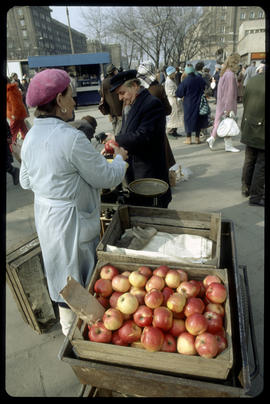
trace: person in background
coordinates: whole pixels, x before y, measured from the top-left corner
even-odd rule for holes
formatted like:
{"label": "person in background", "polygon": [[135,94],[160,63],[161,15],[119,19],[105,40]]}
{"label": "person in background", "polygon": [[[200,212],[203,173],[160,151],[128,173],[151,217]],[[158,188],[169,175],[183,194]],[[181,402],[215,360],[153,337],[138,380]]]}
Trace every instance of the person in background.
{"label": "person in background", "polygon": [[[129,165],[126,176],[126,180],[128,184],[136,179],[147,178],[155,178],[165,181],[168,185],[168,189],[166,193],[158,198],[158,207],[167,208],[171,198],[171,192],[169,184],[169,176],[165,150],[165,137],[166,117],[164,107],[161,101],[156,97],[151,95],[148,90],[141,86],[140,80],[136,76],[138,71],[134,70],[128,70],[118,74],[111,79],[111,91],[116,93],[128,108],[126,108],[123,118],[122,128],[118,135],[114,136],[109,133],[106,137],[114,140],[128,151],[129,155],[128,161]],[[145,198],[137,202],[144,206],[147,202]],[[150,197],[149,201],[150,207],[152,202]]]}
{"label": "person in background", "polygon": [[202,73],[202,77],[204,80],[206,85],[205,88],[205,93],[206,97],[210,97],[212,94],[212,90],[210,86],[211,80],[210,69],[206,67],[204,67]]}
{"label": "person in background", "polygon": [[12,83],[16,83],[21,92],[23,92],[23,87],[19,78],[18,77],[17,73],[12,73],[10,77],[11,84]]}
{"label": "person in background", "polygon": [[181,73],[179,67],[176,67],[175,80],[176,85],[178,88],[179,83],[180,85],[181,79],[182,71]]}
{"label": "person in background", "polygon": [[182,101],[177,99],[176,94],[177,87],[174,79],[175,79],[176,70],[173,66],[169,66],[166,70],[167,77],[165,83],[165,91],[172,109],[172,111],[167,122],[167,134],[172,136],[175,138],[182,136],[177,133],[177,128],[181,128],[184,126],[183,117]]}
{"label": "person in background", "polygon": [[13,182],[14,185],[18,185],[19,181],[19,172],[20,172],[19,168],[15,167],[12,165],[13,161],[13,157],[9,146],[10,145],[12,141],[12,137],[9,126],[8,122],[6,120],[6,132],[7,136],[6,149],[6,172],[10,174],[12,176]]}
{"label": "person in background", "polygon": [[247,67],[245,74],[243,85],[245,87],[247,85],[248,81],[251,77],[255,76],[256,72],[256,61],[253,61],[249,67]]}
{"label": "person in background", "polygon": [[[220,74],[219,85],[218,83],[217,102],[216,111],[214,125],[210,137],[206,140],[208,145],[212,151],[217,134],[217,129],[223,115],[229,116],[231,110],[237,116],[237,86],[236,73],[239,67],[240,54],[234,53],[229,56],[225,62]],[[228,136],[224,137],[225,151],[230,152],[240,152],[240,150],[232,146],[232,138]]]}
{"label": "person in background", "polygon": [[108,106],[110,119],[112,123],[113,131],[115,135],[120,131],[122,123],[122,118],[123,102],[119,100],[117,94],[109,92],[111,87],[110,82],[111,78],[118,74],[118,69],[112,64],[107,65],[107,74],[106,78],[102,81],[100,89],[101,99],[103,99]]}
{"label": "person in background", "polygon": [[20,183],[23,189],[31,189],[34,193],[34,203],[35,225],[41,248],[46,276],[51,300],[57,303],[59,307],[60,322],[63,334],[66,336],[75,317],[60,295],[61,290],[66,286],[68,276],[71,276],[84,287],[88,286],[96,261],[96,248],[99,241],[100,229],[100,192],[102,188],[110,188],[118,185],[125,177],[127,152],[122,148],[114,146],[115,156],[114,160],[110,163],[96,150],[86,137],[83,132],[72,127],[68,122],[73,116],[75,104],[73,97],[68,73],[59,69],[46,69],[35,75],[30,82],[26,97],[27,104],[31,107],[36,107],[34,123],[23,143],[21,155]]}
{"label": "person in background", "polygon": [[72,96],[75,102],[75,110],[77,110],[77,82],[75,74],[72,72],[69,73],[70,79],[70,83],[72,90]]}
{"label": "person in background", "polygon": [[245,64],[244,66],[240,65],[240,68],[237,74],[237,101],[238,103],[242,103],[243,93],[244,88],[243,84],[245,75]]}
{"label": "person in background", "polygon": [[213,95],[215,99],[215,103],[214,101],[215,105],[217,101],[217,93],[218,85],[220,77],[221,66],[220,64],[216,64],[215,67],[215,71],[213,76],[215,83],[216,84],[214,89],[213,90]]}
{"label": "person in background", "polygon": [[77,129],[82,131],[85,134],[90,142],[93,137],[97,126],[97,122],[95,118],[91,116],[88,115],[88,116],[83,117],[79,120],[75,120],[71,122],[69,122],[71,126],[72,126]]}
{"label": "person in background", "polygon": [[194,67],[191,65],[185,68],[186,77],[181,83],[177,89],[176,96],[183,99],[184,117],[184,122],[186,134],[186,139],[183,143],[190,145],[192,132],[195,132],[195,143],[200,145],[200,133],[202,128],[207,128],[208,124],[208,115],[199,115],[201,96],[203,95],[205,87],[205,82],[200,74],[196,75],[195,72]]}
{"label": "person in background", "polygon": [[241,142],[246,145],[245,154],[245,158],[242,171],[242,194],[247,197],[249,197],[249,204],[252,205],[264,206],[265,202],[265,76],[264,67],[261,67],[260,72],[255,76],[249,79],[244,91],[243,98],[243,106],[244,108],[241,125]]}

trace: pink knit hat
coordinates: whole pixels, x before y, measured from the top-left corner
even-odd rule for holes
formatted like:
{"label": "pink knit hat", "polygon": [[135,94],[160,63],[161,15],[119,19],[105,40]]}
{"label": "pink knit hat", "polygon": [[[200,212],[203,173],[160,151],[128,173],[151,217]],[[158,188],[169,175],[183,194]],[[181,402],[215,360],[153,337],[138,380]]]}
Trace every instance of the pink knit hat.
{"label": "pink knit hat", "polygon": [[44,105],[56,98],[57,94],[62,93],[68,86],[70,82],[70,78],[67,72],[63,70],[57,69],[46,69],[36,74],[31,80],[27,91],[26,98],[26,102],[28,106],[33,107]]}

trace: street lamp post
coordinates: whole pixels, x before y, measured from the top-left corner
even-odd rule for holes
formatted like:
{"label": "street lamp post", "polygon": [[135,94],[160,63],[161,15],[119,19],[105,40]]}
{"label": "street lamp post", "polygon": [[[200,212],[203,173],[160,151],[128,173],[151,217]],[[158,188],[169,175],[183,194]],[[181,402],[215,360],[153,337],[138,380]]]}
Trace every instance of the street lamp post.
{"label": "street lamp post", "polygon": [[74,48],[73,43],[71,30],[70,26],[69,13],[67,5],[66,7],[66,11],[68,23],[68,27],[69,33],[70,42],[72,53],[73,55],[74,53]]}

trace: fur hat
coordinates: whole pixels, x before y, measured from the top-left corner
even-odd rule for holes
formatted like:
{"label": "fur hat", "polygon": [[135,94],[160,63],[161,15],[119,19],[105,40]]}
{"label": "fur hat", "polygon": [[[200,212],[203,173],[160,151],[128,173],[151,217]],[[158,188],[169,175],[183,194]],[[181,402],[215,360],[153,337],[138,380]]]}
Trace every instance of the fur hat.
{"label": "fur hat", "polygon": [[131,79],[136,78],[137,72],[137,70],[126,70],[128,71],[124,71],[117,74],[113,77],[111,78],[110,83],[111,85],[110,92],[112,92],[117,88],[121,86],[125,82]]}

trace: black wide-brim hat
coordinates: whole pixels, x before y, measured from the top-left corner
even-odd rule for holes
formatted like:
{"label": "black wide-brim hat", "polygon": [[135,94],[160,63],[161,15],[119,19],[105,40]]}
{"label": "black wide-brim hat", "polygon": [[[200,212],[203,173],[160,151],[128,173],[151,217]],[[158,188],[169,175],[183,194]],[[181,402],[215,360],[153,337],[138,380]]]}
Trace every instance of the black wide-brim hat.
{"label": "black wide-brim hat", "polygon": [[128,70],[119,73],[111,78],[110,83],[111,85],[110,92],[112,92],[117,88],[119,87],[127,81],[131,79],[136,78],[137,74],[137,70]]}

